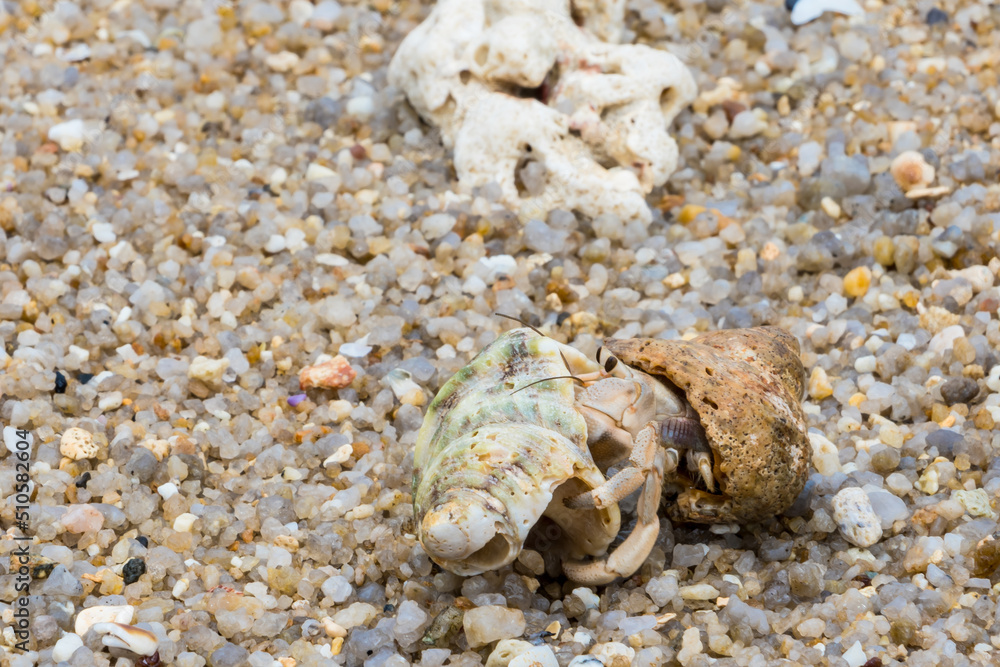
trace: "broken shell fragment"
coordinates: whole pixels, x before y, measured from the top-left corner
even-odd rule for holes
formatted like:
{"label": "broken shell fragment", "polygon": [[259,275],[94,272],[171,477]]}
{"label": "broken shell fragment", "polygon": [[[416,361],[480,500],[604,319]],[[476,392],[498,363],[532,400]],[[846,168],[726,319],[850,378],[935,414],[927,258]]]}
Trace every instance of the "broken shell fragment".
{"label": "broken shell fragment", "polygon": [[75,620],[74,629],[75,633],[81,636],[85,635],[88,629],[98,624],[109,623],[127,624],[132,622],[136,610],[130,605],[103,605],[86,608],[80,611]]}
{"label": "broken shell fragment", "polygon": [[916,188],[926,188],[935,178],[935,168],[927,163],[922,154],[916,151],[905,151],[893,160],[890,171],[895,181],[904,192],[908,192]]}
{"label": "broken shell fragment", "polygon": [[121,648],[143,656],[151,656],[157,652],[158,642],[155,636],[150,632],[135,626],[118,623],[98,623],[92,627],[95,633],[102,636],[101,640],[103,645],[110,648]]}
{"label": "broken shell fragment", "polygon": [[356,372],[344,356],[338,355],[329,361],[302,369],[299,376],[300,388],[304,390],[315,388],[342,388],[350,385],[356,376]]}
{"label": "broken shell fragment", "polygon": [[99,452],[99,446],[95,443],[91,433],[79,427],[70,427],[63,435],[60,441],[60,453],[65,456],[75,461],[92,458]]}

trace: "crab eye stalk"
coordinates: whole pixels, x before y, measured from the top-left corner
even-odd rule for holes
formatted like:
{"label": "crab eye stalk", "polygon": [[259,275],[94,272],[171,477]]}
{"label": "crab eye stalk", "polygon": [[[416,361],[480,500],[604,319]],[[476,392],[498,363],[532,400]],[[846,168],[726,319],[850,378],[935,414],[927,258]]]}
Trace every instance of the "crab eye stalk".
{"label": "crab eye stalk", "polygon": [[628,376],[624,364],[621,364],[619,359],[602,346],[598,350],[596,356],[597,361],[602,367],[605,373],[615,377],[624,378]]}

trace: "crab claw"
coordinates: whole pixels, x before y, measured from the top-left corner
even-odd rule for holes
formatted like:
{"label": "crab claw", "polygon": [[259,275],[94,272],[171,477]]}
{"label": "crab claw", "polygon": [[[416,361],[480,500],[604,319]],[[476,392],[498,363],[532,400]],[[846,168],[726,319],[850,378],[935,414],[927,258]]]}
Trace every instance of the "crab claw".
{"label": "crab claw", "polygon": [[507,522],[501,512],[492,507],[491,499],[477,493],[458,492],[450,494],[440,503],[426,513],[421,523],[421,531],[424,547],[432,558],[445,562],[463,561],[469,566],[486,570],[498,567],[507,561],[512,550],[516,554],[520,547],[519,542],[509,538],[503,528]]}
{"label": "crab claw", "polygon": [[714,478],[712,470],[712,463],[711,456],[705,452],[688,451],[687,458],[688,468],[692,471],[697,470],[699,471],[706,486],[709,491],[714,491]]}

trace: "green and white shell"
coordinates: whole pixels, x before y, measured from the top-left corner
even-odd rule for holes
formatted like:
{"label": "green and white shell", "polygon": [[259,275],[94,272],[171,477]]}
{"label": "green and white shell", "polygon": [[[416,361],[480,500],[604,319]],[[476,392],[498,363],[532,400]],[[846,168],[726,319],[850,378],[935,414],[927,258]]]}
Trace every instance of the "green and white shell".
{"label": "green and white shell", "polygon": [[529,533],[544,514],[561,528],[563,556],[574,558],[602,555],[620,530],[620,514],[616,505],[605,509],[568,510],[562,499],[595,488],[606,480],[588,452],[586,423],[575,407],[574,380],[554,379],[524,387],[545,378],[597,372],[599,366],[576,350],[523,327],[504,333],[446,383],[429,406],[417,440],[414,463],[414,505],[420,541],[430,557],[444,569],[466,577],[501,567],[517,558]]}

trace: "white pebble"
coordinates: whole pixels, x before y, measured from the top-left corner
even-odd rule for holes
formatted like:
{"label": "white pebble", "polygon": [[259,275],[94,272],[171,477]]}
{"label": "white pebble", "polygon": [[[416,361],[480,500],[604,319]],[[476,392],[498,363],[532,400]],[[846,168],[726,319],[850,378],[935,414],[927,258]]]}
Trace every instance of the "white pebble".
{"label": "white pebble", "polygon": [[77,649],[83,646],[83,640],[78,634],[70,633],[64,633],[62,637],[58,640],[53,648],[51,658],[54,663],[68,662],[70,658]]}
{"label": "white pebble", "polygon": [[859,373],[873,373],[877,367],[877,362],[876,357],[870,355],[861,357],[856,360],[854,366],[855,370]]}
{"label": "white pebble", "polygon": [[882,536],[881,521],[874,511],[867,494],[863,489],[855,487],[842,489],[833,499],[833,515],[842,535],[850,542],[861,547],[868,547],[878,542]]}
{"label": "white pebble", "polygon": [[844,661],[848,663],[849,667],[860,667],[865,664],[867,658],[860,641],[856,641],[842,656]]}
{"label": "white pebble", "polygon": [[684,586],[679,589],[680,596],[686,600],[713,600],[719,596],[719,590],[708,584],[695,584],[697,585]]}
{"label": "white pebble", "polygon": [[48,139],[59,144],[60,148],[66,151],[75,151],[80,149],[84,145],[85,127],[83,119],[73,119],[53,126],[48,131]]}
{"label": "white pebble", "polygon": [[157,492],[163,500],[167,500],[177,494],[179,491],[176,485],[172,482],[168,482],[157,486]]}
{"label": "white pebble", "polygon": [[363,120],[371,116],[374,112],[374,100],[369,96],[359,96],[348,100],[346,107],[347,112],[351,115]]}
{"label": "white pebble", "polygon": [[195,522],[199,518],[195,515],[190,513],[183,513],[175,519],[173,526],[173,530],[180,532],[190,532]]}
{"label": "white pebble", "polygon": [[578,587],[572,591],[572,594],[581,600],[587,609],[595,609],[599,607],[600,599],[591,589],[584,587]]}
{"label": "white pebble", "polygon": [[221,381],[223,375],[225,371],[229,366],[229,359],[224,357],[221,359],[211,359],[201,355],[197,355],[192,361],[187,372],[189,378],[200,380],[207,383],[215,383]]}
{"label": "white pebble", "polygon": [[122,393],[118,391],[108,393],[99,400],[98,407],[103,411],[112,411],[122,406],[124,398]]}
{"label": "white pebble", "polygon": [[112,243],[116,241],[117,237],[113,229],[113,225],[111,223],[103,222],[96,222],[91,225],[91,233],[96,241],[100,243]]}
{"label": "white pebble", "polygon": [[1000,365],[994,365],[991,369],[986,383],[989,389],[994,392],[1000,392]]}
{"label": "white pebble", "polygon": [[729,138],[739,139],[751,137],[767,129],[768,125],[765,114],[756,110],[746,110],[741,112],[734,117],[729,130]]}
{"label": "white pebble", "polygon": [[291,70],[298,64],[300,59],[298,55],[289,51],[283,51],[279,53],[270,55],[265,58],[265,64],[271,69],[277,72],[287,72]]}
{"label": "white pebble", "polygon": [[841,466],[839,461],[838,450],[835,444],[832,442],[821,433],[814,431],[810,431],[808,435],[812,450],[812,464],[821,475],[828,476],[841,471]]}
{"label": "white pebble", "polygon": [[635,655],[634,649],[619,642],[606,642],[594,646],[589,655],[595,657],[605,665],[616,665],[620,664],[625,665],[630,664]]}
{"label": "white pebble", "polygon": [[339,179],[339,174],[332,169],[323,165],[316,163],[311,163],[307,169],[306,176],[306,181],[315,181],[325,179]]}
{"label": "white pebble", "polygon": [[966,335],[965,331],[961,325],[952,325],[943,329],[932,338],[928,346],[928,351],[939,355],[953,348],[955,340]]}
{"label": "white pebble", "polygon": [[286,240],[284,236],[279,234],[272,234],[269,238],[264,247],[265,251],[269,253],[274,254],[284,251],[287,246]]}
{"label": "white pebble", "polygon": [[682,639],[682,646],[677,655],[677,659],[681,664],[686,666],[702,653],[703,649],[703,644],[700,637],[700,631],[698,627],[690,627],[684,631]]}

